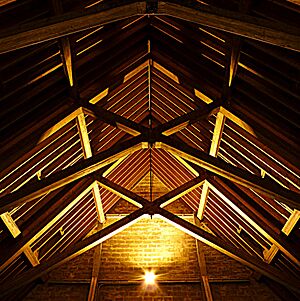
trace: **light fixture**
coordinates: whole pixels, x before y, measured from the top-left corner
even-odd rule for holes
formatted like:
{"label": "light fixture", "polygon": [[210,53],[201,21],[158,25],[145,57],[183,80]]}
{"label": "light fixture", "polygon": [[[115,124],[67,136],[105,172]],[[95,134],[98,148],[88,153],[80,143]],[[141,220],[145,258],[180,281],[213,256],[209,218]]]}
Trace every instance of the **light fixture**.
{"label": "light fixture", "polygon": [[151,285],[155,284],[155,280],[156,276],[153,271],[146,271],[145,274],[144,278],[145,280],[145,284],[147,285]]}

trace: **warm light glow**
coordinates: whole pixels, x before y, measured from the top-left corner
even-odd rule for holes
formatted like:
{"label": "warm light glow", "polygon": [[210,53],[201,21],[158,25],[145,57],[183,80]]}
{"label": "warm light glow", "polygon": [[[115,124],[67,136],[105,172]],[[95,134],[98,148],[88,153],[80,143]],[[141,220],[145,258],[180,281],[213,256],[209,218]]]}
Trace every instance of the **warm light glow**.
{"label": "warm light glow", "polygon": [[146,271],[145,274],[144,278],[145,280],[146,285],[151,285],[155,284],[155,280],[156,276],[153,271]]}

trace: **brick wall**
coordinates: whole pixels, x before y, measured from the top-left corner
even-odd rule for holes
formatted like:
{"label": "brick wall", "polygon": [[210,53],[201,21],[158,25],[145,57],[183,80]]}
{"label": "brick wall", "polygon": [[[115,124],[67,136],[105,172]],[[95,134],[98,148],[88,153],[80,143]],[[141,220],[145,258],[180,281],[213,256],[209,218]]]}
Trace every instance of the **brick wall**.
{"label": "brick wall", "polygon": [[[105,285],[100,285],[96,301],[110,300],[115,301],[142,301],[183,300],[200,301],[204,300],[201,286],[195,239],[180,231],[162,220],[149,218],[140,221],[102,244],[102,252],[99,279]],[[268,300],[279,301],[266,286],[249,280],[252,272],[246,267],[207,246],[202,246],[205,254],[208,274],[214,282],[211,284],[214,300],[245,301]],[[69,263],[64,265],[50,273],[48,283],[36,287],[24,300],[28,301],[45,300],[59,301],[78,300],[87,300],[89,284],[91,277],[93,257],[93,250],[90,251],[74,259]],[[145,269],[155,269],[159,281],[164,281],[156,287],[150,289],[143,286],[141,280]],[[247,280],[249,282],[231,282],[235,279]],[[107,224],[114,222],[113,218],[109,218]],[[231,279],[230,283],[224,283],[225,279]],[[124,283],[129,280],[132,284]]]}

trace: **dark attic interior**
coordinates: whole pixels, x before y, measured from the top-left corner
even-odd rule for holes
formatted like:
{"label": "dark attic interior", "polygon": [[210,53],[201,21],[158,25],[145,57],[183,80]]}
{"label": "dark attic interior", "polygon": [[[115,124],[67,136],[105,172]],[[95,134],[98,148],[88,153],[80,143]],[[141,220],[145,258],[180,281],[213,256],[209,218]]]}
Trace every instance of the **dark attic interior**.
{"label": "dark attic interior", "polygon": [[300,301],[300,68],[300,1],[296,0],[111,1],[105,0],[0,0],[0,234],[0,300],[7,301],[110,301]]}

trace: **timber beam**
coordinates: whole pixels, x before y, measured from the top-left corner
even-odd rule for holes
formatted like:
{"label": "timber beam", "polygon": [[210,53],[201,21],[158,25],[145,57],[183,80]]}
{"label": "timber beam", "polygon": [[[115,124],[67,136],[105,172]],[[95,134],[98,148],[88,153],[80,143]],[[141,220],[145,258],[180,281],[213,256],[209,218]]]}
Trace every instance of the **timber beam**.
{"label": "timber beam", "polygon": [[[10,51],[68,35],[91,28],[103,25],[134,16],[149,14],[146,9],[147,3],[144,1],[116,7],[109,5],[103,5],[101,9],[87,9],[83,12],[73,12],[34,22],[0,32],[0,53],[5,53]],[[150,14],[154,15],[166,15],[194,23],[219,29],[237,35],[257,40],[293,50],[300,51],[300,37],[299,30],[295,27],[265,19],[250,16],[243,13],[230,11],[211,7],[201,6],[201,10],[196,9],[173,3],[165,2],[158,2],[158,7],[156,12]]]}
{"label": "timber beam", "polygon": [[230,11],[222,9],[210,7],[202,5],[200,10],[173,3],[165,2],[159,2],[158,7],[158,14],[161,14],[170,16],[190,22],[211,27],[231,33],[239,36],[243,36],[248,38],[257,40],[293,50],[300,51],[300,36],[298,28],[281,23],[250,16],[244,13]]}
{"label": "timber beam", "polygon": [[213,173],[214,174],[230,180],[245,187],[253,189],[258,192],[270,197],[275,198],[293,208],[300,209],[299,194],[283,187],[271,180],[261,178],[241,169],[227,163],[222,160],[213,157],[206,154],[187,145],[179,144],[169,137],[161,135],[160,136],[154,146],[154,147],[163,149],[171,153],[179,156]]}
{"label": "timber beam", "polygon": [[143,143],[144,137],[140,135],[124,142],[114,146],[109,149],[83,161],[78,162],[72,166],[58,172],[46,178],[24,186],[16,191],[0,198],[0,214],[8,211],[15,207],[33,200],[49,192],[54,190],[94,172],[127,155],[148,146],[148,143]]}
{"label": "timber beam", "polygon": [[26,24],[0,32],[0,53],[3,53],[50,40],[55,39],[81,31],[100,26],[131,17],[145,14],[146,10],[146,2],[139,2],[112,8],[112,4],[104,5],[99,9],[90,8],[80,12],[65,13],[60,15]]}
{"label": "timber beam", "polygon": [[122,116],[112,112],[108,110],[106,110],[97,105],[85,104],[84,109],[83,107],[83,112],[106,123],[122,130],[133,136],[137,136],[140,134],[145,134],[149,131],[148,130],[147,128],[132,121]]}
{"label": "timber beam", "polygon": [[158,126],[153,129],[153,136],[155,137],[160,134],[162,134],[165,136],[169,136],[183,129],[189,125],[191,125],[196,122],[207,118],[208,116],[212,114],[219,108],[220,104],[220,102],[215,102],[210,104],[206,105],[202,108],[197,109],[178,117]]}
{"label": "timber beam", "polygon": [[[126,190],[117,188],[124,194],[131,198],[134,198],[137,203],[143,199],[142,204],[143,208],[137,210],[104,229],[88,237],[84,240],[76,243],[66,252],[60,254],[55,258],[46,262],[19,276],[13,281],[3,283],[0,287],[0,291],[3,295],[8,293],[33,281],[63,263],[83,253],[99,244],[133,224],[146,215],[154,215],[166,221],[206,244],[242,263],[262,274],[294,290],[299,291],[300,283],[298,279],[283,276],[280,271],[250,256],[244,251],[236,248],[211,234],[188,222],[165,210],[160,206],[165,203],[166,196],[163,196],[153,202],[150,202]],[[174,197],[171,192],[167,194],[170,198]]]}

